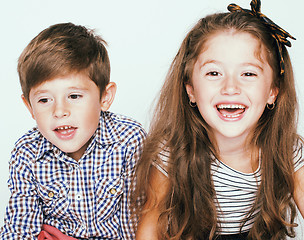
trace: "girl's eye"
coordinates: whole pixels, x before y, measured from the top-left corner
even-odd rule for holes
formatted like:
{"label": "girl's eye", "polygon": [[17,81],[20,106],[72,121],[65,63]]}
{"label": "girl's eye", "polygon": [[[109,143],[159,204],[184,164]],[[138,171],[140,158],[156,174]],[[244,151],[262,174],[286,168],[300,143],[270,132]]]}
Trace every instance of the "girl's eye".
{"label": "girl's eye", "polygon": [[246,72],[242,74],[244,75],[242,76],[248,77],[257,76],[257,74],[250,72]]}
{"label": "girl's eye", "polygon": [[209,76],[219,76],[219,72],[215,71],[211,71],[206,74]]}
{"label": "girl's eye", "polygon": [[74,99],[78,99],[82,97],[82,95],[78,94],[73,94],[69,95],[69,98]]}

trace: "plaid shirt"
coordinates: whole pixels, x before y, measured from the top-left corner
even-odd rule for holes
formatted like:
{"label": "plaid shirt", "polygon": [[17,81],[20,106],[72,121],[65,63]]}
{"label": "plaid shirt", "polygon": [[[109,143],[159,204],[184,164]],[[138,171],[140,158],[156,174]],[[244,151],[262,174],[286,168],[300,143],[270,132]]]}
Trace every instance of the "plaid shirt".
{"label": "plaid shirt", "polygon": [[125,117],[108,112],[101,113],[99,126],[92,138],[92,140],[85,153],[78,162],[68,156],[42,136],[38,129],[34,128],[18,140],[12,153],[10,164],[10,177],[8,181],[11,195],[6,211],[5,224],[1,230],[0,239],[36,239],[43,223],[54,226],[64,233],[75,238],[94,239],[134,239],[134,230],[135,222],[130,217],[129,201],[128,194],[136,163],[140,155],[145,133],[141,126],[136,122]]}

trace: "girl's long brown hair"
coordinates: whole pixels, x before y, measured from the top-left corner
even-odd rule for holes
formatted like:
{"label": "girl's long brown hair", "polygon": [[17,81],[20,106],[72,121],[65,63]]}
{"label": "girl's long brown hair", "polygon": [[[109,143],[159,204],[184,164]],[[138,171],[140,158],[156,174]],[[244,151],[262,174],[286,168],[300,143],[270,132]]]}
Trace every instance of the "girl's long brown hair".
{"label": "girl's long brown hair", "polygon": [[170,150],[170,161],[168,169],[170,188],[165,197],[158,206],[161,213],[158,226],[159,239],[215,239],[219,227],[216,209],[214,201],[216,197],[210,171],[211,163],[211,154],[219,157],[216,145],[212,140],[212,136],[206,123],[197,109],[190,107],[185,87],[186,82],[190,84],[194,65],[206,41],[214,34],[228,30],[248,33],[260,40],[261,46],[267,51],[267,59],[274,73],[273,85],[279,89],[275,107],[272,111],[266,108],[259,121],[255,130],[250,136],[249,143],[261,149],[261,163],[262,179],[255,204],[251,213],[260,208],[260,212],[249,234],[249,239],[283,239],[287,236],[293,237],[295,233],[293,228],[296,211],[292,198],[294,188],[293,173],[293,146],[298,137],[296,133],[297,117],[297,102],[292,68],[286,48],[283,45],[283,55],[285,63],[285,74],[281,77],[280,72],[276,46],[274,40],[269,33],[269,29],[256,18],[244,13],[221,13],[208,16],[200,20],[187,35],[173,61],[160,94],[142,156],[137,168],[137,186],[135,192],[135,199],[142,198],[141,204],[137,207],[137,212],[140,216],[143,204],[147,201],[147,192],[151,190],[149,183],[149,176],[152,161],[158,158],[160,142],[165,143]]}

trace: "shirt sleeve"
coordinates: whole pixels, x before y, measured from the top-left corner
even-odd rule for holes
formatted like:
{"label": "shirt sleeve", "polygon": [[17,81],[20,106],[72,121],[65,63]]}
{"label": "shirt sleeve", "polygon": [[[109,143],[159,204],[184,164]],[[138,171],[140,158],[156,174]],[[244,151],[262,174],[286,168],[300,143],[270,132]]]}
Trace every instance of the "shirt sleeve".
{"label": "shirt sleeve", "polygon": [[304,166],[303,149],[303,143],[301,139],[298,139],[297,144],[295,144],[293,155],[294,166],[295,172],[297,171]]}
{"label": "shirt sleeve", "polygon": [[130,200],[130,195],[132,191],[130,191],[132,186],[132,181],[134,176],[135,170],[136,165],[141,155],[145,133],[143,129],[139,129],[139,131],[135,132],[128,142],[127,145],[127,151],[125,155],[125,160],[126,164],[125,171],[124,189],[122,197],[121,206],[120,224],[121,228],[121,233],[122,239],[131,239],[129,240],[135,239],[135,232],[137,219],[135,219],[135,214],[132,215]]}
{"label": "shirt sleeve", "polygon": [[35,189],[34,179],[27,156],[26,152],[19,153],[13,152],[9,167],[10,175],[8,183],[11,194],[7,208],[4,221],[4,225],[1,230],[0,239],[28,240],[37,239],[37,235],[39,234],[43,220],[43,216],[42,211],[39,205],[39,201]]}
{"label": "shirt sleeve", "polygon": [[167,177],[168,177],[168,169],[170,153],[168,148],[167,147],[166,148],[164,143],[160,143],[159,149],[158,158],[152,161],[152,165],[155,167],[162,173]]}

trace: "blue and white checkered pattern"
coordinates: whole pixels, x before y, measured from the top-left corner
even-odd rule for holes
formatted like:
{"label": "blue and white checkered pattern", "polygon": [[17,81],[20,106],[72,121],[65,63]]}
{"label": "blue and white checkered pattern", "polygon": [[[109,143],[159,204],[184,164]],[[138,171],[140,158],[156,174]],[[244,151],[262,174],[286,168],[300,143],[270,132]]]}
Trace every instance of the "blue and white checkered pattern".
{"label": "blue and white checkered pattern", "polygon": [[129,199],[128,195],[136,163],[140,155],[145,134],[143,128],[135,121],[119,115],[108,112],[101,113],[100,124],[93,137],[90,144],[82,158],[77,162],[45,139],[38,130],[34,128],[18,140],[12,153],[10,164],[10,173],[9,186],[11,195],[6,212],[5,225],[1,230],[0,239],[37,239],[42,223],[54,226],[64,233],[76,238],[93,239],[134,239],[134,220],[130,219]]}

